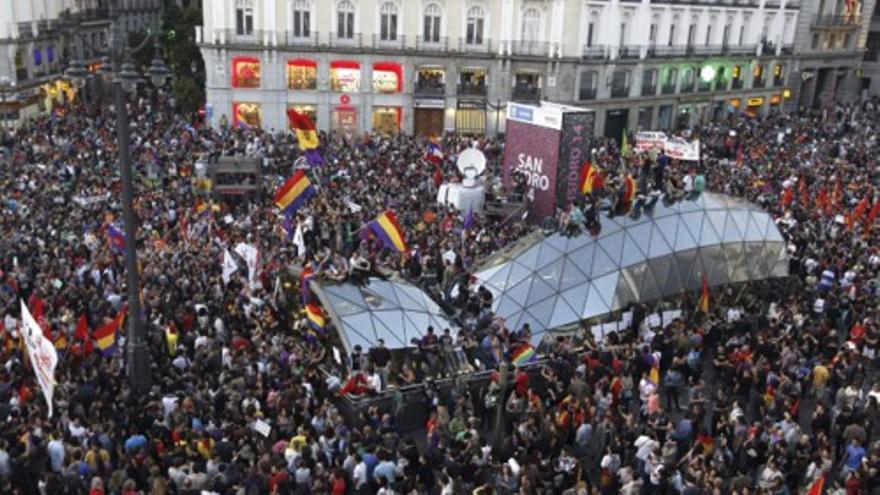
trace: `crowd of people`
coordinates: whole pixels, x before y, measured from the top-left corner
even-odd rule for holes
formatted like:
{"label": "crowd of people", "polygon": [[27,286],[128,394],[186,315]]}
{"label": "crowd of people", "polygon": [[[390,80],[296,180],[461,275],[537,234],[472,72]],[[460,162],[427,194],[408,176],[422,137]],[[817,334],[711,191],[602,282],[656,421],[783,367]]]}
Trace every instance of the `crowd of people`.
{"label": "crowd of people", "polygon": [[[96,105],[75,103],[34,119],[6,136],[0,156],[0,306],[4,316],[0,376],[0,492],[25,494],[88,493],[382,493],[659,493],[801,493],[823,484],[825,493],[873,493],[880,490],[880,408],[875,362],[879,336],[876,319],[880,256],[874,223],[878,113],[871,104],[757,118],[736,117],[687,131],[704,144],[701,164],[671,161],[664,153],[622,155],[614,140],[595,139],[590,152],[607,185],[560,213],[558,228],[593,231],[595,214],[617,213],[624,171],[636,177],[640,194],[696,195],[704,188],[745,198],[773,213],[789,244],[792,276],[714,293],[710,315],[694,317],[695,295],[665,302],[686,314],[647,340],[637,329],[645,311],[636,307],[633,328],[596,343],[589,334],[545,343],[546,359],[532,369],[512,368],[509,379],[495,371],[486,386],[458,376],[443,390],[428,379],[420,397],[427,411],[422,430],[402,431],[397,408],[371,407],[350,418],[339,407],[339,397],[421,382],[431,368],[447,368],[450,347],[473,353],[486,345],[500,352],[481,362],[490,369],[530,331],[508,327],[491,315],[492,295],[472,286],[471,270],[483,258],[530,232],[532,220],[491,221],[436,204],[437,185],[459,179],[453,161],[462,148],[479,147],[487,157],[486,188],[494,198],[507,195],[499,182],[503,141],[444,135],[440,163],[425,158],[426,139],[404,136],[320,135],[324,164],[309,171],[320,190],[286,223],[272,202],[274,192],[292,172],[301,153],[291,132],[273,134],[253,128],[209,128],[174,114],[163,95],[129,102],[136,183],[137,239],[123,242],[138,249],[143,311],[152,363],[152,389],[144,395],[131,392],[125,372],[125,328],[120,328],[115,348],[95,348],[91,335],[126,310],[126,276],[119,247],[107,242],[108,225],[120,226],[121,200],[114,112]],[[305,267],[334,282],[362,274],[404,277],[425,288],[461,320],[462,330],[456,338],[439,328],[420,341],[418,358],[394,364],[382,345],[338,362],[332,355],[333,331],[314,335],[302,310],[300,284],[292,267]],[[46,332],[59,347],[53,417],[49,416],[18,336],[20,299],[39,309]],[[210,201],[205,164],[224,155],[262,159],[261,200]],[[385,209],[394,209],[408,239],[406,257],[390,251],[361,228]],[[242,259],[237,272],[224,281],[223,252],[241,244],[257,248],[260,261],[252,272]],[[743,312],[736,322],[723,318],[730,306]]]}

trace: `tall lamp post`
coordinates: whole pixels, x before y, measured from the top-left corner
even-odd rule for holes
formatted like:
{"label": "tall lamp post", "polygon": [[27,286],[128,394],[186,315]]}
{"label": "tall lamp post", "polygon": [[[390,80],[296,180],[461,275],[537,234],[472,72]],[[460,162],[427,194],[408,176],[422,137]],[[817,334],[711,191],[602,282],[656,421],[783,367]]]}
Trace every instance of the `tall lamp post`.
{"label": "tall lamp post", "polygon": [[[126,272],[128,315],[128,327],[126,349],[127,374],[133,394],[147,394],[151,387],[151,366],[140,300],[140,288],[136,249],[137,229],[133,203],[134,192],[130,143],[130,127],[126,104],[126,95],[135,90],[141,79],[134,65],[124,61],[131,54],[142,50],[149,40],[149,36],[140,46],[129,50],[126,35],[118,19],[118,11],[114,1],[110,7],[111,29],[109,43],[109,55],[98,72],[104,81],[111,85],[116,116],[116,125],[120,167],[123,187],[122,198],[125,244],[124,257]],[[170,72],[160,58],[156,58],[145,72],[153,85],[160,86],[169,78]],[[65,73],[79,88],[83,87],[90,74],[84,62],[72,61]]]}

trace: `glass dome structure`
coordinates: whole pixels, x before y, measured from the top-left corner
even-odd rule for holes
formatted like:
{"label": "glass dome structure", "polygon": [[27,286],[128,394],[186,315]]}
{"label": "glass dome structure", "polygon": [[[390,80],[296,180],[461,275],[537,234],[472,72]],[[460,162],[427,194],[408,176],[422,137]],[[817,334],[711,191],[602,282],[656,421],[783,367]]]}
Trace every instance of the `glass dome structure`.
{"label": "glass dome structure", "polygon": [[407,282],[372,278],[365,285],[361,286],[350,283],[335,283],[324,281],[312,281],[310,286],[337,327],[341,340],[349,353],[355,345],[360,345],[365,351],[374,345],[378,339],[383,339],[388,349],[398,349],[412,346],[411,339],[420,339],[431,325],[438,336],[448,327],[453,337],[457,336],[459,328],[423,290]]}
{"label": "glass dome structure", "polygon": [[532,331],[534,345],[538,345],[547,331],[573,325],[585,319],[602,316],[625,307],[632,302],[645,302],[670,296],[685,290],[699,290],[705,275],[710,286],[784,276],[788,275],[788,257],[785,240],[770,215],[746,201],[715,193],[703,193],[696,197],[669,204],[662,200],[637,206],[629,216],[601,217],[601,229],[596,237],[585,232],[572,236],[536,233],[526,237],[489,259],[474,275],[494,295],[493,308],[497,315],[504,318],[509,329],[518,329],[528,322]]}

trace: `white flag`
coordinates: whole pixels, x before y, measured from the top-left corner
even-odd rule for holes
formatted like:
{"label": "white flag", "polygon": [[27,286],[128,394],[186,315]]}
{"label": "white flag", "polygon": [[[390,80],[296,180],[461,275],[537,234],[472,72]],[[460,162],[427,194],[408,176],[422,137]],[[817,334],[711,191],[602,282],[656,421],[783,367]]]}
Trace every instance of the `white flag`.
{"label": "white flag", "polygon": [[56,350],[52,342],[43,335],[43,331],[29,311],[23,299],[21,303],[22,325],[21,331],[31,364],[48,406],[48,417],[51,418],[53,413],[53,396],[55,383],[54,374],[58,359]]}
{"label": "white flag", "polygon": [[248,269],[248,279],[250,288],[255,289],[258,283],[259,257],[259,250],[252,245],[241,242],[234,247],[235,252],[241,256],[244,260]]}
{"label": "white flag", "polygon": [[297,248],[297,256],[305,256],[306,248],[304,240],[304,236],[301,222],[297,222],[295,230],[292,241]]}
{"label": "white flag", "polygon": [[228,285],[232,275],[238,268],[237,264],[228,249],[225,249],[222,264],[222,277],[224,285]]}

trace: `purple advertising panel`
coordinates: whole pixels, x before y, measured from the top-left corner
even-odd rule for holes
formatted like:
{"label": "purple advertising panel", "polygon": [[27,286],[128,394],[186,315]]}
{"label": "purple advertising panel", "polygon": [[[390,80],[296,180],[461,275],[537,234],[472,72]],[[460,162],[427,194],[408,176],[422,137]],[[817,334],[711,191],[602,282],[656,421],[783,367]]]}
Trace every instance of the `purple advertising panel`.
{"label": "purple advertising panel", "polygon": [[557,172],[560,138],[560,131],[552,128],[539,126],[508,119],[506,125],[506,141],[504,154],[503,177],[504,185],[509,188],[513,186],[512,176],[515,171],[521,173],[526,178],[528,202],[530,202],[529,217],[530,222],[542,222],[546,217],[555,215],[557,179]]}
{"label": "purple advertising panel", "polygon": [[563,116],[563,121],[559,159],[557,187],[557,204],[561,207],[580,198],[579,183],[581,164],[586,160],[590,159],[590,149],[594,126],[594,114],[590,112],[565,112]]}

